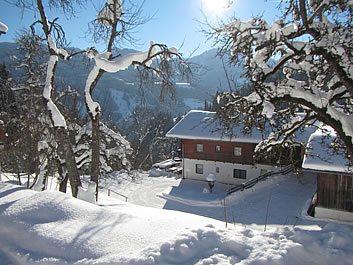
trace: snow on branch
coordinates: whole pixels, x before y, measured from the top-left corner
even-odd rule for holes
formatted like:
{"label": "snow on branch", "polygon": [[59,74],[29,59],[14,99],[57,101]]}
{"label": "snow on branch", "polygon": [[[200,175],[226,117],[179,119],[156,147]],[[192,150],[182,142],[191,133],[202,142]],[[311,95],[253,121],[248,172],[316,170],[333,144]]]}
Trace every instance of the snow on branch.
{"label": "snow on branch", "polygon": [[50,115],[54,127],[62,127],[66,128],[66,123],[65,119],[57,107],[52,100],[51,95],[52,95],[54,76],[56,66],[58,61],[58,57],[59,55],[63,55],[64,57],[68,57],[68,53],[63,49],[58,49],[55,44],[50,34],[47,37],[48,44],[50,48],[51,49],[57,53],[53,55],[50,55],[47,68],[47,72],[44,89],[43,90],[43,96],[46,100],[47,101],[47,105]]}
{"label": "snow on branch", "polygon": [[5,34],[8,30],[8,29],[7,25],[1,22],[0,23],[0,35],[3,34]]}
{"label": "snow on branch", "polygon": [[[254,108],[249,112],[255,119],[259,114],[270,119],[275,111],[288,110],[288,115],[293,115],[298,111],[313,111],[314,117],[335,129],[339,138],[344,142],[349,153],[353,158],[353,40],[352,1],[298,1],[291,0],[283,2],[284,12],[282,18],[275,21],[270,25],[260,17],[254,18],[249,21],[243,22],[237,19],[215,30],[213,34],[220,47],[220,54],[231,52],[233,61],[243,64],[245,71],[245,76],[251,81],[254,93],[244,98],[248,103],[247,109]],[[247,105],[231,104],[234,112],[242,114],[242,108]],[[290,127],[282,128],[282,134],[291,133]],[[301,126],[305,126],[304,122]]]}
{"label": "snow on branch", "polygon": [[53,88],[53,82],[55,69],[58,59],[59,58],[55,55],[51,55],[48,62],[47,72],[44,89],[43,92],[43,96],[46,100],[47,102],[47,106],[50,113],[50,116],[54,127],[62,127],[66,128],[66,123],[65,119],[57,107],[53,102],[51,98],[51,96]]}
{"label": "snow on branch", "polygon": [[85,93],[86,103],[88,107],[89,111],[92,115],[94,117],[99,114],[101,110],[98,102],[93,101],[91,94],[91,88],[94,83],[97,79],[101,71],[112,73],[127,69],[130,65],[141,66],[152,69],[155,74],[161,74],[162,70],[155,68],[151,68],[152,62],[159,57],[163,60],[170,60],[172,56],[178,56],[180,59],[180,56],[177,49],[173,47],[168,49],[169,48],[164,48],[164,45],[156,44],[151,40],[150,47],[147,51],[143,52],[131,53],[120,57],[116,60],[111,60],[112,57],[110,52],[106,52],[101,54],[99,53],[93,48],[88,49],[87,52],[89,58],[94,60],[96,64],[90,73],[87,79],[85,89]]}
{"label": "snow on branch", "polygon": [[98,17],[98,22],[102,24],[108,28],[112,26],[113,25],[113,21],[120,18],[122,14],[123,11],[122,2],[121,0],[107,0],[106,6],[99,12]]}
{"label": "snow on branch", "polygon": [[47,39],[49,47],[57,56],[61,56],[66,60],[70,57],[68,53],[65,49],[61,48],[57,48],[57,47],[51,35],[52,34],[48,34]]}

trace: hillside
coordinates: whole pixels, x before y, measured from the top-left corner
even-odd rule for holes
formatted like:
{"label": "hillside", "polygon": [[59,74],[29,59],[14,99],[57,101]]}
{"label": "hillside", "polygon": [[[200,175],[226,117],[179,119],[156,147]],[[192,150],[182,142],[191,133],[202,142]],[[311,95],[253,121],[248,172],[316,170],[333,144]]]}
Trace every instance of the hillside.
{"label": "hillside", "polygon": [[[191,80],[175,80],[180,83],[176,84],[176,101],[168,99],[163,104],[159,100],[160,86],[152,84],[146,84],[142,87],[144,91],[142,99],[137,72],[132,66],[126,70],[111,74],[112,73],[105,74],[97,86],[94,92],[94,98],[99,101],[104,111],[111,114],[116,122],[122,117],[126,117],[134,108],[136,104],[140,105],[142,101],[148,106],[160,110],[165,110],[174,114],[184,113],[192,109],[203,108],[205,100],[210,101],[217,90],[228,90],[227,81],[224,72],[221,59],[215,57],[217,51],[213,49],[205,52],[200,55],[187,59],[193,66],[193,75]],[[80,55],[67,62],[60,61],[57,71],[56,81],[57,87],[64,87],[68,85],[78,90],[82,96],[87,76],[93,64],[84,55]],[[10,59],[11,56],[19,56],[16,47],[16,43],[0,43],[0,63],[6,63],[10,68],[12,73],[15,73],[15,77],[21,73],[15,72],[13,63]],[[119,51],[122,54],[135,51],[126,49]],[[237,73],[241,70],[235,70]]]}

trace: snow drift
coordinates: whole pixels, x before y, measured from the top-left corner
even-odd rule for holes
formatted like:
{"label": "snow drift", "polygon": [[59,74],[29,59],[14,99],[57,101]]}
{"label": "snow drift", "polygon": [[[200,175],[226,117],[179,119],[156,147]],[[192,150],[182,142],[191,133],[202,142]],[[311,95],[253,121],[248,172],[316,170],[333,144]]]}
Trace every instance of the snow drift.
{"label": "snow drift", "polygon": [[353,256],[352,246],[353,227],[339,224],[330,224],[321,229],[309,231],[297,228],[279,227],[267,232],[260,231],[257,226],[245,227],[239,224],[225,230],[223,222],[180,212],[141,207],[115,201],[106,201],[100,206],[81,201],[60,193],[51,191],[35,192],[10,184],[0,183],[0,257],[3,262],[13,264],[218,264],[352,264]]}

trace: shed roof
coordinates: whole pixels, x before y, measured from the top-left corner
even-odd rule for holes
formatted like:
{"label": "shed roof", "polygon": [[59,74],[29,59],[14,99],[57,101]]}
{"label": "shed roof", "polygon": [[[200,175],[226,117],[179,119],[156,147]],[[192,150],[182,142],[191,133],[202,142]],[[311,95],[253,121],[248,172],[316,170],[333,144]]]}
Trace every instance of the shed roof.
{"label": "shed roof", "polygon": [[332,127],[324,126],[312,134],[309,139],[308,144],[308,148],[304,157],[302,168],[305,170],[309,170],[325,172],[336,173],[353,174],[353,167],[349,165],[349,160],[345,156],[343,152],[336,152],[330,147],[333,143],[336,138],[336,134]]}

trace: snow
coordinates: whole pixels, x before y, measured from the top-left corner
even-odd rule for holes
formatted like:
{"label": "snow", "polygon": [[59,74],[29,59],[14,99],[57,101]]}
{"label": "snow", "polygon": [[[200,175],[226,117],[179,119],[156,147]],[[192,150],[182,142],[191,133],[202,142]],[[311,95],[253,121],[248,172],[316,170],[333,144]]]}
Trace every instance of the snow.
{"label": "snow", "polygon": [[77,198],[84,201],[91,203],[95,203],[96,201],[96,184],[97,183],[89,181],[87,189],[83,189],[82,187],[78,187],[78,193]]}
{"label": "snow", "polygon": [[[112,0],[107,0],[107,3],[106,7],[101,10],[98,15],[98,22],[109,28],[115,20],[117,20],[121,17],[123,9],[121,0],[116,0],[116,6],[114,6],[114,1]],[[115,15],[114,13],[115,10]]]}
{"label": "snow", "polygon": [[[152,40],[150,43],[150,48],[144,52],[130,53],[126,55],[120,57],[116,60],[110,60],[111,52],[99,53],[94,49],[87,49],[87,54],[89,58],[94,59],[96,64],[90,73],[86,81],[85,90],[85,94],[86,104],[90,113],[95,117],[99,114],[101,110],[100,106],[98,102],[94,102],[91,96],[91,87],[99,75],[99,72],[102,70],[106,72],[113,73],[126,69],[130,66],[134,64],[141,64],[146,67],[150,67],[154,59],[156,59],[159,51],[157,46]],[[168,52],[168,56],[175,55],[179,52],[176,48],[172,47],[167,50],[162,52]],[[108,3],[112,0],[108,0]]]}
{"label": "snow", "polygon": [[[183,209],[188,209],[188,205],[196,211],[207,213],[220,212],[221,217],[224,213],[220,197],[222,186],[216,183],[213,193],[202,193],[207,182],[188,181],[167,177],[150,177],[146,174],[140,172],[137,177],[145,185],[148,181],[173,184],[169,192],[165,191],[163,196],[170,196],[166,204],[155,206],[160,209],[139,206],[102,195],[98,205],[88,203],[54,191],[35,192],[12,184],[0,183],[0,260],[12,264],[163,264],[352,264],[353,254],[351,247],[353,235],[353,227],[345,224],[320,222],[303,214],[304,203],[313,192],[314,177],[303,176],[301,180],[292,176],[283,176],[266,180],[246,191],[236,193],[229,198],[228,205],[229,216],[236,212],[235,221],[230,219],[227,229],[224,222],[196,215],[170,210],[177,202],[176,198],[183,199]],[[133,193],[143,195],[143,191],[150,190],[159,192],[161,188],[156,185],[149,185],[145,187],[135,179],[139,189],[129,189]],[[130,186],[126,173],[121,172],[110,181],[110,185],[119,179],[122,190]],[[264,219],[269,193],[272,197],[268,221],[269,227],[265,233],[263,229]],[[292,216],[283,220],[295,207],[297,218]],[[152,191],[145,201],[153,200]],[[129,201],[135,197],[129,195]],[[282,213],[282,219],[276,215]]]}
{"label": "snow", "polygon": [[[305,209],[315,189],[315,178],[311,175],[304,175],[299,178],[292,175],[270,178],[245,191],[236,193],[226,200],[228,215],[228,227],[220,220],[224,219],[224,210],[222,206],[222,195],[227,185],[216,184],[212,193],[202,193],[208,183],[161,176],[149,177],[148,173],[138,172],[131,177],[124,171],[111,176],[102,184],[121,188],[129,193],[129,204],[101,194],[98,205],[85,202],[55,191],[37,192],[0,181],[0,264],[125,264],[313,264],[352,264],[353,256],[352,244],[353,236],[353,226],[341,223],[330,223],[313,219],[305,214]],[[132,194],[143,196],[146,204],[153,202],[156,198],[169,197],[165,203],[152,207],[144,207],[133,204],[136,198]],[[178,205],[180,210],[206,215],[219,212],[219,220],[173,210]],[[264,233],[264,223],[269,195],[271,198],[269,209],[268,228]],[[144,198],[147,189],[149,194]]]}
{"label": "snow", "polygon": [[265,101],[264,103],[263,101],[263,108],[262,115],[264,115],[269,119],[271,119],[275,110],[275,109],[274,105],[270,102],[269,101]]}
{"label": "snow", "polygon": [[5,33],[9,30],[8,29],[7,25],[3,23],[0,21],[0,33]]}
{"label": "snow", "polygon": [[[53,123],[54,127],[62,127],[66,128],[66,123],[65,119],[57,107],[54,103],[51,98],[52,90],[53,90],[52,83],[54,73],[56,65],[58,60],[58,56],[56,55],[51,55],[49,58],[47,69],[47,73],[46,77],[45,84],[43,91],[43,96],[47,101],[47,106],[51,116],[50,116]],[[48,39],[48,43],[51,38],[49,34]]]}
{"label": "snow", "polygon": [[192,110],[180,121],[165,135],[168,137],[174,137],[184,139],[191,139],[214,140],[218,140],[234,142],[243,142],[258,143],[262,140],[262,136],[260,131],[253,129],[251,135],[244,135],[241,131],[242,127],[240,126],[234,128],[232,137],[223,133],[223,131],[215,119],[215,112]]}
{"label": "snow", "polygon": [[128,54],[121,57],[117,60],[115,61],[111,61],[108,59],[111,53],[107,52],[102,54],[97,54],[94,58],[97,66],[107,72],[111,72],[112,73],[127,69],[129,66],[133,64],[133,62],[145,63],[146,66],[150,66],[154,57],[158,51],[157,47],[155,46],[153,41],[151,41],[149,50],[145,52],[131,53]]}
{"label": "snow", "polygon": [[89,112],[91,113],[94,118],[98,116],[101,110],[100,106],[98,102],[93,101],[91,94],[91,87],[97,77],[98,77],[100,68],[96,65],[95,65],[89,74],[87,78],[84,93],[85,97],[85,101]]}
{"label": "snow", "polygon": [[[352,105],[345,100],[351,97],[349,82],[353,79],[353,67],[350,52],[352,33],[349,26],[351,22],[349,14],[352,0],[334,2],[327,0],[311,0],[306,2],[308,6],[299,7],[299,1],[283,7],[282,14],[286,14],[286,20],[278,19],[270,25],[260,16],[246,22],[235,19],[221,28],[216,30],[217,36],[224,35],[218,39],[225,49],[230,49],[234,55],[244,55],[244,66],[247,76],[259,84],[258,97],[247,97],[248,102],[263,108],[262,114],[270,118],[273,113],[274,108],[269,102],[285,108],[281,105],[282,100],[298,103],[307,109],[314,110],[312,115],[324,122],[331,120],[337,124],[336,131],[339,137],[347,144],[353,141],[353,118],[351,113]],[[275,82],[268,77],[272,75],[282,67],[285,78]],[[307,18],[308,25],[303,24],[304,13]],[[293,12],[293,22],[287,15]],[[273,143],[267,139],[268,147]],[[335,16],[341,16],[337,21]],[[258,109],[254,106],[254,112]],[[274,141],[278,140],[273,136]],[[275,59],[276,63],[271,63]],[[237,108],[236,104],[233,108]]]}
{"label": "snow", "polygon": [[[342,153],[336,153],[328,147],[333,144],[334,140],[336,140],[336,133],[332,128],[328,126],[324,126],[323,128],[320,128],[314,133],[311,136],[308,143],[308,147],[303,163],[303,169],[329,172],[342,173],[353,173],[353,168],[349,164],[349,160],[344,157],[346,156]],[[323,137],[325,138],[325,142],[323,142]]]}
{"label": "snow", "polygon": [[177,163],[174,160],[170,159],[162,162],[156,163],[153,165],[153,167],[163,169],[169,168],[175,165]]}
{"label": "snow", "polygon": [[211,173],[207,176],[206,180],[209,181],[213,182],[216,181],[216,177],[215,174]]}
{"label": "snow", "polygon": [[[104,71],[114,73],[119,71],[124,70],[135,63],[140,63],[148,67],[151,66],[152,62],[156,57],[157,53],[159,52],[157,46],[152,40],[150,43],[150,48],[144,52],[130,53],[126,55],[119,57],[119,59],[115,61],[108,60],[111,54],[112,53],[108,52],[100,54],[99,53],[94,56],[95,61],[97,66]],[[171,47],[173,48],[169,48],[167,52],[170,54],[177,54],[178,52],[177,48]]]}
{"label": "snow", "polygon": [[67,51],[65,49],[61,48],[57,48],[57,47],[51,35],[49,33],[47,39],[50,49],[52,49],[56,54],[57,55],[62,55],[66,61],[67,58],[68,60],[69,55]]}

